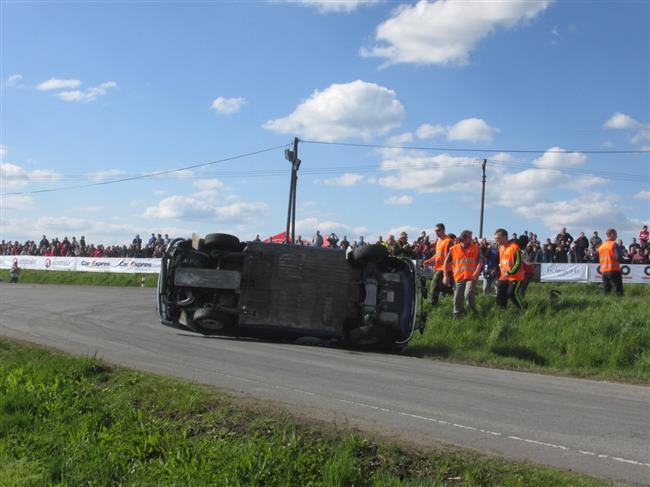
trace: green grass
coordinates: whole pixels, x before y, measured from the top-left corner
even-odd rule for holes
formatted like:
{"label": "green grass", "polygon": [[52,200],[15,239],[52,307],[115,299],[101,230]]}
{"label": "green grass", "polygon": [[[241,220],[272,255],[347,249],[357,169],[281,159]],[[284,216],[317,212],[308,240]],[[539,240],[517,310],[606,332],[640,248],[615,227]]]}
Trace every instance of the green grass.
{"label": "green grass", "polygon": [[173,379],[109,366],[93,358],[74,358],[39,348],[0,339],[0,486],[17,486],[211,485],[226,486],[596,486],[605,484],[592,479],[550,469],[505,461],[456,450],[412,451],[394,444],[388,445],[332,425],[309,424],[290,416],[273,406],[263,406],[229,397],[212,389]]}
{"label": "green grass", "polygon": [[[598,285],[532,283],[527,294],[527,308],[523,310],[509,308],[505,311],[495,307],[493,296],[480,296],[478,300],[478,314],[470,314],[458,320],[452,320],[452,298],[443,298],[435,309],[429,307],[427,327],[423,336],[416,336],[404,353],[425,357],[440,357],[458,361],[517,368],[524,368],[589,377],[621,380],[645,383],[650,382],[650,285],[626,285],[623,299],[612,296],[603,296]],[[562,292],[558,299],[551,299],[549,294],[553,288]]]}
{"label": "green grass", "polygon": [[[90,285],[103,286],[139,287],[141,284],[141,279],[144,278],[145,287],[156,287],[158,274],[122,274],[103,272],[94,273],[90,272],[56,271],[22,270],[20,274],[19,283],[42,284]],[[10,281],[9,270],[0,270],[0,279],[4,281]]]}

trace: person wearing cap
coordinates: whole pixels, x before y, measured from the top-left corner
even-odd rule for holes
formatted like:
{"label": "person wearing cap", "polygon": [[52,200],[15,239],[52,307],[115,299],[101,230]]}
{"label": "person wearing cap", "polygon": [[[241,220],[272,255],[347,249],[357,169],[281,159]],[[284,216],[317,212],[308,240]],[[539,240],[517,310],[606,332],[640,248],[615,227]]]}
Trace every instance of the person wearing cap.
{"label": "person wearing cap", "polygon": [[483,268],[483,263],[481,254],[478,245],[472,240],[472,232],[468,230],[464,230],[460,235],[460,243],[453,245],[450,249],[446,257],[443,265],[445,273],[443,280],[443,284],[448,285],[451,280],[451,275],[453,271],[453,278],[455,283],[453,313],[454,318],[458,318],[465,314],[465,302],[471,311],[476,311],[475,297],[477,280]]}
{"label": "person wearing cap", "polygon": [[609,294],[613,287],[615,292],[618,296],[623,296],[623,286],[620,262],[623,256],[623,249],[616,243],[617,233],[615,229],[611,228],[606,231],[607,240],[600,245],[598,252],[603,285],[603,290],[605,294]]}
{"label": "person wearing cap", "polygon": [[408,241],[408,237],[407,232],[403,231],[399,233],[399,238],[396,242],[396,251],[394,255],[398,257],[409,257],[412,252],[411,246]]}

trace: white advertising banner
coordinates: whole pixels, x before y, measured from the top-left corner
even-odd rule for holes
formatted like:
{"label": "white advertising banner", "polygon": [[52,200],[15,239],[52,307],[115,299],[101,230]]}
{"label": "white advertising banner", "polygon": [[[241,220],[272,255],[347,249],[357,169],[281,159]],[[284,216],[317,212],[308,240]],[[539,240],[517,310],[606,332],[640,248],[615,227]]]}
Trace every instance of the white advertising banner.
{"label": "white advertising banner", "polygon": [[588,282],[588,265],[584,264],[568,264],[544,263],[541,266],[540,280],[543,282]]}
{"label": "white advertising banner", "polygon": [[10,269],[16,260],[20,269],[41,270],[96,272],[129,273],[131,274],[142,273],[159,273],[161,260],[153,258],[148,259],[140,258],[103,258],[81,257],[56,257],[34,256],[0,256],[0,269]]}
{"label": "white advertising banner", "polygon": [[[650,264],[622,264],[621,267],[622,278],[624,283],[650,283]],[[600,270],[600,266],[597,264],[588,264],[589,268],[589,282],[596,283],[602,282],[602,276]]]}

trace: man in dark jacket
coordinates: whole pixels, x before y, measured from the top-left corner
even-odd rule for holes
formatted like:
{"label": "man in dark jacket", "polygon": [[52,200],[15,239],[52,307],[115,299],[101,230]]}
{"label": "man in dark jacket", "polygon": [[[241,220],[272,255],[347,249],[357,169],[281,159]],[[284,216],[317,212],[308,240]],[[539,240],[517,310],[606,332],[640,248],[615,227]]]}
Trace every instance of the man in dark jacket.
{"label": "man in dark jacket", "polygon": [[580,232],[580,236],[575,240],[575,252],[578,264],[585,262],[585,258],[586,252],[589,246],[589,242],[584,233],[585,232]]}

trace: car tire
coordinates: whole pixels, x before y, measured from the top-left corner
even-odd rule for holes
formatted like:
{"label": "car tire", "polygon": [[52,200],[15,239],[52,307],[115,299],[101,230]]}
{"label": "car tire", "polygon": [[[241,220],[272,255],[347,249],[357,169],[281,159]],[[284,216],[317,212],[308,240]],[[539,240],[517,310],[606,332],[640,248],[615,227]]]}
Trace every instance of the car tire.
{"label": "car tire", "polygon": [[388,250],[383,245],[379,244],[368,244],[364,246],[356,249],[355,249],[353,253],[353,258],[355,263],[363,264],[368,262],[374,260],[380,259],[388,256],[389,254]]}
{"label": "car tire", "polygon": [[367,325],[355,328],[354,328],[349,331],[349,339],[352,345],[361,346],[369,346],[378,345],[384,341],[387,335],[385,327],[383,327],[372,325]]}
{"label": "car tire", "polygon": [[232,235],[219,233],[207,234],[203,244],[203,251],[217,250],[221,250],[237,252],[241,250],[241,244],[239,239]]}
{"label": "car tire", "polygon": [[221,334],[225,332],[230,328],[234,326],[237,320],[237,316],[214,308],[207,307],[198,309],[194,314],[191,325],[194,331],[201,333],[205,335]]}

